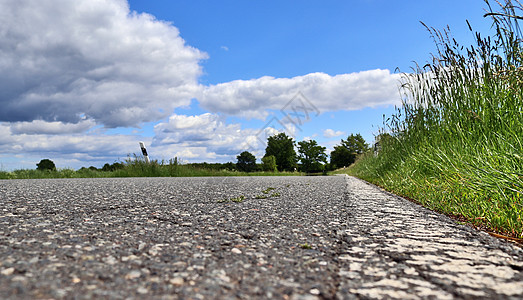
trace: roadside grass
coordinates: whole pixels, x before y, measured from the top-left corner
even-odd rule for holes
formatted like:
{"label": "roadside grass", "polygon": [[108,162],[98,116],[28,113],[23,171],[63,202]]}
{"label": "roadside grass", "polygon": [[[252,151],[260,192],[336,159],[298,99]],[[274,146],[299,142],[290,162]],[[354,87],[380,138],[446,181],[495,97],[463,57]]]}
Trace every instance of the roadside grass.
{"label": "roadside grass", "polygon": [[110,172],[106,172],[89,170],[80,170],[76,171],[72,169],[63,169],[52,171],[48,170],[44,171],[38,170],[22,169],[24,170],[17,170],[10,172],[4,171],[0,171],[0,179],[41,179],[64,178],[95,178],[112,177]]}
{"label": "roadside grass", "polygon": [[79,170],[67,169],[61,169],[53,171],[48,170],[44,171],[38,170],[17,170],[10,172],[4,171],[0,171],[0,179],[39,179],[62,178],[101,178],[124,177],[212,177],[235,176],[299,176],[303,174],[292,172],[240,172],[233,170],[219,170],[189,165],[184,165],[178,164],[175,160],[167,161],[159,161],[155,160],[148,163],[141,157],[135,156],[133,158],[128,157],[123,165],[123,168],[111,171],[93,170],[87,168],[83,168]]}
{"label": "roadside grass", "polygon": [[523,238],[523,50],[522,34],[518,22],[523,6],[518,2],[512,6],[509,0],[495,13],[487,1],[490,11],[486,16],[492,18],[495,35],[490,37],[475,33],[476,44],[464,49],[446,32],[428,28],[439,50],[430,63],[421,68],[417,66],[412,74],[403,74],[403,106],[390,118],[385,121],[380,138],[380,152],[363,154],[348,170],[343,171],[383,187],[395,193],[412,199],[434,210],[457,217],[461,220],[489,230],[514,237]]}
{"label": "roadside grass", "polygon": [[113,171],[112,177],[212,177],[235,176],[293,176],[300,175],[300,173],[284,172],[241,172],[234,170],[218,170],[189,165],[182,165],[170,162],[164,162],[152,161],[148,163],[140,157],[134,157],[134,159],[127,159],[123,169]]}

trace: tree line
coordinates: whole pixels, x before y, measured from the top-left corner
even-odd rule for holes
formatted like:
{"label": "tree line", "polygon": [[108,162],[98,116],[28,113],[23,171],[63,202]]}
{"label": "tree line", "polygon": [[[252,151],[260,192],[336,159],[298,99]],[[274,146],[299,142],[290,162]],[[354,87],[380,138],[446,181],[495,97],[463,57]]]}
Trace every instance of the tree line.
{"label": "tree line", "polygon": [[[330,154],[330,160],[329,162],[326,147],[321,146],[314,140],[305,140],[298,142],[284,133],[280,133],[275,135],[268,137],[265,151],[265,155],[261,158],[261,164],[256,163],[256,157],[248,151],[244,151],[237,156],[237,162],[219,163],[190,163],[186,165],[191,167],[218,171],[223,170],[247,172],[263,171],[268,172],[281,172],[285,171],[289,172],[298,171],[309,173],[319,173],[349,166],[355,161],[357,155],[365,152],[369,150],[369,146],[360,134],[351,134],[345,140],[341,139],[340,144],[335,146],[333,151]],[[125,163],[119,162],[111,164],[106,163],[102,168],[98,168],[91,166],[88,168],[83,167],[78,171],[96,171],[111,172],[125,168]],[[48,159],[43,159],[37,165],[37,169],[43,171],[55,171],[56,169],[54,162]],[[178,165],[178,161],[176,157],[173,161],[169,161],[169,165]]]}
{"label": "tree line", "polygon": [[326,152],[326,147],[321,146],[314,140],[305,140],[296,143],[293,138],[288,136],[283,132],[268,138],[264,157],[261,159],[262,163],[259,167],[256,163],[256,158],[252,153],[245,151],[238,155],[236,166],[237,170],[245,172],[262,171],[298,171],[309,173],[318,173],[348,166],[354,162],[358,154],[361,154],[369,150],[369,146],[360,134],[350,134],[346,140],[342,139],[340,144],[334,147],[334,150],[330,154],[330,162],[327,161],[328,156]]}

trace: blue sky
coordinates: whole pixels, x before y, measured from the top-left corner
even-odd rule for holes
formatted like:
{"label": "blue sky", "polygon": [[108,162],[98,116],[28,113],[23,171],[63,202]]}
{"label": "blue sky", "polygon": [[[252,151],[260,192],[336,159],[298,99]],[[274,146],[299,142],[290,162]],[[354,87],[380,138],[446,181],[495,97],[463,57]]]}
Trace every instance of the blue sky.
{"label": "blue sky", "polygon": [[[397,69],[408,73],[416,60],[422,66],[436,49],[430,35],[420,22],[439,29],[450,26],[454,38],[464,45],[471,45],[473,36],[465,22],[469,20],[474,29],[483,33],[489,33],[490,21],[483,18],[485,3],[479,0],[458,0],[393,1],[385,0],[320,1],[271,1],[129,0],[59,0],[34,2],[24,0],[0,2],[0,17],[5,25],[0,34],[0,65],[4,71],[0,76],[0,132],[4,137],[0,142],[0,169],[34,168],[41,158],[50,158],[61,168],[77,168],[125,159],[128,154],[139,153],[138,141],[145,141],[152,159],[168,159],[176,156],[186,162],[231,162],[243,150],[251,151],[260,159],[264,152],[263,137],[283,130],[297,140],[314,139],[329,150],[352,133],[361,133],[370,144],[385,115],[390,115],[400,103]],[[298,119],[292,117],[298,107],[306,107]]]}
{"label": "blue sky", "polygon": [[447,25],[451,26],[453,34],[460,40],[471,38],[465,19],[478,27],[487,28],[491,25],[482,18],[485,6],[481,0],[388,1],[384,0],[319,1],[208,1],[130,0],[130,8],[139,12],[147,12],[162,20],[167,20],[177,27],[188,44],[208,53],[210,58],[203,63],[205,72],[200,81],[205,84],[215,84],[240,79],[250,79],[264,76],[291,77],[317,72],[324,72],[332,75],[376,69],[388,69],[393,71],[398,67],[407,72],[414,61],[425,61],[434,49],[432,41],[420,21],[437,28],[443,28]]}

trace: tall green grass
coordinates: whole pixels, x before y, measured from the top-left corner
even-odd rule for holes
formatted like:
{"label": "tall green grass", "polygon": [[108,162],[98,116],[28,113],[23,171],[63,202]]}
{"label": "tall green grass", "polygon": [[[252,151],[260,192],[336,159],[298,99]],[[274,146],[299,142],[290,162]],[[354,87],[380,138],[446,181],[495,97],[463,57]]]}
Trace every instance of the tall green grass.
{"label": "tall green grass", "polygon": [[522,35],[518,22],[521,18],[523,7],[520,2],[507,0],[503,3],[497,2],[499,8],[496,12],[486,0],[489,11],[484,17],[492,18],[494,33],[491,37],[475,32],[475,44],[466,48],[453,39],[448,30],[441,31],[427,27],[437,46],[437,52],[429,63],[422,67],[416,66],[411,74],[404,74],[402,83],[403,105],[392,117],[386,120],[380,142],[382,148],[378,155],[368,153],[350,168],[350,173],[380,185],[397,193],[414,199],[435,210],[459,217],[479,226],[514,236],[523,237],[523,145],[523,60]]}

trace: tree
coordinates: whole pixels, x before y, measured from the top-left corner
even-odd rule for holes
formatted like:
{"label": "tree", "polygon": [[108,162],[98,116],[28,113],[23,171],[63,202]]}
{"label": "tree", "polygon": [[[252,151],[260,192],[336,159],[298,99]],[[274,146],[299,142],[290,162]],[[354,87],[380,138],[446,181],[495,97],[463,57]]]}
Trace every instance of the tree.
{"label": "tree", "polygon": [[364,153],[369,150],[369,146],[360,134],[350,134],[346,140],[341,139],[341,145],[334,146],[334,151],[331,152],[331,158],[330,163],[332,168],[339,168],[348,166],[354,162],[357,155]]}
{"label": "tree", "polygon": [[228,162],[224,164],[223,165],[223,169],[229,170],[233,171],[238,169],[236,169],[236,164],[235,164],[232,162]]}
{"label": "tree", "polygon": [[280,133],[270,137],[268,139],[266,150],[264,157],[273,155],[276,159],[277,170],[281,171],[294,171],[297,165],[297,156],[294,147],[295,143],[293,139],[289,137],[284,133]]}
{"label": "tree", "polygon": [[326,163],[327,159],[326,148],[319,145],[317,143],[315,140],[310,140],[308,141],[304,141],[298,142],[298,146],[299,158],[301,162],[301,166],[302,170],[308,173],[319,172],[323,171],[324,169],[323,163]]}
{"label": "tree", "polygon": [[37,165],[37,170],[43,171],[47,170],[54,171],[56,170],[56,166],[55,166],[54,162],[49,159],[42,159],[39,163],[35,164]]}
{"label": "tree", "polygon": [[125,167],[124,164],[116,162],[111,165],[107,163],[105,164],[104,165],[101,170],[105,172],[112,172],[119,169],[123,169]]}
{"label": "tree", "polygon": [[333,169],[340,168],[348,166],[354,162],[355,160],[355,154],[350,152],[346,147],[339,145],[338,145],[334,147],[334,151],[331,152],[330,157],[330,162],[331,166]]}
{"label": "tree", "polygon": [[352,135],[348,136],[347,140],[341,140],[341,145],[348,149],[351,153],[357,154],[361,154],[369,150],[369,145],[368,145],[360,134],[350,134]]}
{"label": "tree", "polygon": [[256,159],[254,155],[247,151],[243,151],[240,155],[237,156],[237,162],[236,166],[239,171],[247,172],[251,172],[256,170]]}
{"label": "tree", "polygon": [[266,156],[262,158],[262,169],[263,171],[272,172],[276,172],[277,170],[276,157],[273,155],[269,155],[271,156]]}

